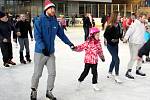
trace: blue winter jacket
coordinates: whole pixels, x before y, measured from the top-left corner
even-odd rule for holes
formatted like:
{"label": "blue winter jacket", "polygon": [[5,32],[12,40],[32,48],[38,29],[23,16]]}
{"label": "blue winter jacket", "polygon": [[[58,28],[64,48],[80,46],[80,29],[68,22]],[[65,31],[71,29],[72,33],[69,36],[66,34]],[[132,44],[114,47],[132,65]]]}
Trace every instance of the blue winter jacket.
{"label": "blue winter jacket", "polygon": [[56,18],[54,17],[50,17],[46,16],[43,12],[43,14],[41,14],[41,16],[35,19],[34,22],[34,35],[36,43],[35,44],[35,52],[38,53],[42,53],[42,50],[46,48],[49,50],[49,54],[51,54],[55,52],[54,44],[55,36],[57,35],[64,43],[69,45],[69,46],[73,45],[69,40],[62,29],[59,25],[59,24]]}

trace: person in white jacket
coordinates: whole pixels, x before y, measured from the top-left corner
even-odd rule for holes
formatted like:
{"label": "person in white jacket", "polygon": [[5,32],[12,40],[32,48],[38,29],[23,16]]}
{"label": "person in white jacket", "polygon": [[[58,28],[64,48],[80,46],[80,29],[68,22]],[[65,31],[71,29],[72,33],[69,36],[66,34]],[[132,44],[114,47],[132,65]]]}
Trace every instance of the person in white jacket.
{"label": "person in white jacket", "polygon": [[127,71],[125,75],[126,77],[130,79],[134,79],[134,78],[131,74],[132,68],[136,60],[137,60],[136,73],[138,75],[142,76],[146,76],[146,74],[141,71],[141,66],[142,62],[138,60],[137,59],[137,55],[139,50],[143,45],[145,41],[144,38],[144,34],[146,29],[145,28],[144,24],[146,17],[146,15],[141,15],[143,16],[138,16],[140,17],[136,19],[132,25],[130,25],[129,29],[128,29],[123,41],[125,43],[129,40],[130,57],[131,56],[129,63],[128,64]]}

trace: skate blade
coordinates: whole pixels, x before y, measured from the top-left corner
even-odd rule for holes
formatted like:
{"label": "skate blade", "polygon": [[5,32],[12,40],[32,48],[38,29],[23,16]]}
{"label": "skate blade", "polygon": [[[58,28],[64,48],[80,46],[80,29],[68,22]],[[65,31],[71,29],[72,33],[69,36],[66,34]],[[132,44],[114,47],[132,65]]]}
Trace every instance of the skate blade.
{"label": "skate blade", "polygon": [[100,89],[98,90],[94,89],[93,88],[94,92],[99,92],[103,90]]}
{"label": "skate blade", "polygon": [[52,99],[50,99],[46,97],[46,100],[58,100],[56,98]]}
{"label": "skate blade", "polygon": [[135,78],[133,79],[126,77],[125,78],[126,80],[131,81],[135,80]]}
{"label": "skate blade", "polygon": [[115,80],[116,83],[121,84],[124,82],[119,82]]}
{"label": "skate blade", "polygon": [[111,76],[107,76],[107,79],[114,79],[114,76],[110,77]]}
{"label": "skate blade", "polygon": [[136,78],[146,78],[148,76],[144,76],[138,75],[136,74]]}
{"label": "skate blade", "polygon": [[82,90],[79,88],[74,89],[77,91],[78,91]]}

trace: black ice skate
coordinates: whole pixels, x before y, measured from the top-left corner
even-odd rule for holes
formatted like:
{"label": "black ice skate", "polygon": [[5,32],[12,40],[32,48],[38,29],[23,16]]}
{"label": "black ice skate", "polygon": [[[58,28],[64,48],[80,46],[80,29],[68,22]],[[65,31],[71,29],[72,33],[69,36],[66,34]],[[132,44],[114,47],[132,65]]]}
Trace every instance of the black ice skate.
{"label": "black ice skate", "polygon": [[21,60],[20,63],[22,64],[26,64],[26,61],[25,60]]}
{"label": "black ice skate", "polygon": [[10,67],[10,65],[8,63],[4,63],[5,68],[6,67]]}
{"label": "black ice skate", "polygon": [[130,69],[126,72],[125,76],[130,79],[134,79],[134,78],[131,74],[131,69]]}
{"label": "black ice skate", "polygon": [[27,60],[26,58],[27,62],[31,63],[30,62],[32,61],[29,57]]}
{"label": "black ice skate", "polygon": [[30,97],[31,100],[37,100],[37,91],[35,90],[34,92],[32,89]]}
{"label": "black ice skate", "polygon": [[150,62],[150,58],[148,56],[146,59],[146,62]]}
{"label": "black ice skate", "polygon": [[29,62],[29,64],[32,60],[31,61],[29,52],[27,52],[25,57],[26,57],[27,62]]}
{"label": "black ice skate", "polygon": [[136,74],[142,76],[146,76],[146,74],[141,71],[141,67],[140,66],[138,70],[136,70]]}
{"label": "black ice skate", "polygon": [[53,92],[48,90],[46,93],[46,98],[50,100],[57,100],[56,97],[53,97],[55,96],[51,93]]}

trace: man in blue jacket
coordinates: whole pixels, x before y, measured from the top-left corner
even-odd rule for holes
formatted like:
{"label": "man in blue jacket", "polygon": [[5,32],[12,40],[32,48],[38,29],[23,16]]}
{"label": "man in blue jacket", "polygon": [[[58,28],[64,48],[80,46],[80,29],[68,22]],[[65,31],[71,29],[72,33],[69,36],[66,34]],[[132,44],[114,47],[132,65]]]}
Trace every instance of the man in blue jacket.
{"label": "man in blue jacket", "polygon": [[45,0],[45,4],[44,13],[39,16],[39,17],[35,19],[34,27],[35,39],[36,42],[35,47],[34,64],[34,73],[32,77],[32,81],[31,90],[32,88],[31,95],[31,100],[37,100],[37,91],[39,80],[40,76],[41,77],[44,65],[46,65],[48,70],[48,74],[47,87],[46,97],[51,100],[56,100],[56,97],[53,96],[52,91],[54,87],[55,75],[56,77],[55,59],[54,53],[55,51],[54,44],[55,36],[57,35],[65,44],[69,45],[71,49],[74,49],[74,45],[72,44],[64,33],[64,32],[57,21],[55,14],[55,5],[51,2],[49,0]]}

